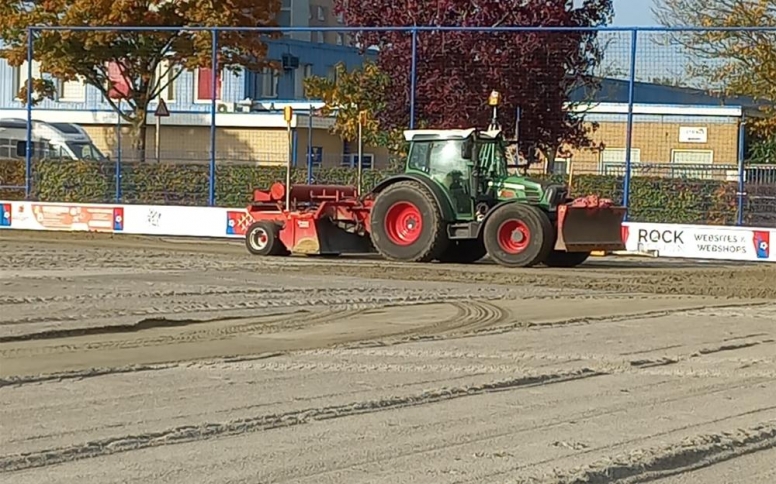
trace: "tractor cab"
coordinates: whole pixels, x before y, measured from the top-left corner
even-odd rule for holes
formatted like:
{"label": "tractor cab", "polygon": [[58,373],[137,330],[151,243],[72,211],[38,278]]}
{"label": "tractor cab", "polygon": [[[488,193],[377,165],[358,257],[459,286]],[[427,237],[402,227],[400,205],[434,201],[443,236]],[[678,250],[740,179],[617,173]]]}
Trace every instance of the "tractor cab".
{"label": "tractor cab", "polygon": [[421,174],[431,179],[442,188],[453,206],[459,218],[480,218],[492,207],[501,201],[512,199],[543,206],[547,211],[553,212],[556,206],[565,201],[567,190],[563,185],[551,184],[525,176],[509,174],[509,167],[527,168],[527,165],[509,165],[507,151],[508,142],[500,129],[479,130],[475,128],[442,130],[410,130],[403,133],[410,146],[405,172]]}

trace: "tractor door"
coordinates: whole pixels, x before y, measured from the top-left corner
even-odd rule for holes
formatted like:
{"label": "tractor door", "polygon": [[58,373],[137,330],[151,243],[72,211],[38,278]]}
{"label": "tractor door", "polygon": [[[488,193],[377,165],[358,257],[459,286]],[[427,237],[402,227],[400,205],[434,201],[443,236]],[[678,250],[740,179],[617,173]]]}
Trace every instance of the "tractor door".
{"label": "tractor door", "polygon": [[464,150],[467,140],[455,139],[453,140],[441,140],[430,143],[429,156],[429,175],[444,188],[459,219],[470,218],[473,214],[473,189],[471,182],[472,162],[464,158]]}

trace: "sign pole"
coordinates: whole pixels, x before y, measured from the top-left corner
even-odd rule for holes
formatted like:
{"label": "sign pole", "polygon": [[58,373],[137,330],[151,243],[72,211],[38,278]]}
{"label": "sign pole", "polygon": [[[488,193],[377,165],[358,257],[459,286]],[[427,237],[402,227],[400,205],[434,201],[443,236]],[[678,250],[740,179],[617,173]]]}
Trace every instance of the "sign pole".
{"label": "sign pole", "polygon": [[357,180],[357,196],[361,195],[362,188],[363,152],[363,127],[365,120],[366,113],[363,111],[359,111],[358,136],[358,157]]}
{"label": "sign pole", "polygon": [[286,170],[285,205],[287,211],[290,210],[291,177],[292,164],[293,152],[292,154],[293,147],[291,127],[291,124],[293,116],[293,110],[291,106],[286,106],[284,109],[284,119],[287,125],[287,136],[289,148],[288,149],[288,157]]}
{"label": "sign pole", "polygon": [[160,148],[161,138],[160,134],[161,128],[161,118],[170,116],[169,110],[164,99],[160,97],[158,101],[157,107],[154,114],[155,116],[155,158],[157,163],[160,163]]}

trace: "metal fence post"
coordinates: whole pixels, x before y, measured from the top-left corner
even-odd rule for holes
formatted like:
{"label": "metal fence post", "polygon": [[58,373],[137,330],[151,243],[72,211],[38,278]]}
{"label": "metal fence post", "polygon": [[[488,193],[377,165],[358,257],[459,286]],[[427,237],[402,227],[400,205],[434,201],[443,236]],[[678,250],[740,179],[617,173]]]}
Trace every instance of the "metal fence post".
{"label": "metal fence post", "polygon": [[122,196],[121,189],[121,180],[122,172],[121,168],[122,138],[122,128],[121,117],[122,99],[119,99],[117,109],[117,122],[116,126],[117,134],[117,144],[116,142],[117,149],[115,167],[115,201],[120,204]]}
{"label": "metal fence post", "polygon": [[745,132],[746,118],[742,113],[742,118],[739,125],[738,154],[738,178],[737,209],[736,224],[741,227],[744,223],[745,200],[746,194],[745,149]]}
{"label": "metal fence post", "polygon": [[308,128],[307,151],[307,184],[311,184],[313,177],[313,161],[312,154],[313,132],[313,107],[312,103],[309,107],[308,116]]}
{"label": "metal fence post", "polygon": [[216,190],[215,186],[216,168],[216,121],[218,84],[218,61],[217,56],[218,30],[212,28],[211,75],[211,93],[210,148],[209,173],[209,206],[215,206],[216,202]]}
{"label": "metal fence post", "polygon": [[415,110],[415,98],[416,82],[417,60],[417,38],[418,32],[416,26],[411,29],[412,37],[411,60],[410,89],[410,111],[409,128],[414,130]]}
{"label": "metal fence post", "polygon": [[27,67],[26,100],[26,114],[27,118],[25,156],[25,199],[29,200],[32,192],[32,157],[33,153],[32,132],[32,112],[33,90],[33,80],[32,76],[33,70],[33,37],[35,34],[35,29],[27,28]]}
{"label": "metal fence post", "polygon": [[635,84],[636,70],[637,41],[638,35],[638,30],[634,28],[631,32],[631,47],[630,72],[628,98],[627,130],[626,137],[626,150],[625,171],[623,187],[623,203],[627,210],[625,216],[625,220],[630,219],[630,198],[632,139],[634,119]]}

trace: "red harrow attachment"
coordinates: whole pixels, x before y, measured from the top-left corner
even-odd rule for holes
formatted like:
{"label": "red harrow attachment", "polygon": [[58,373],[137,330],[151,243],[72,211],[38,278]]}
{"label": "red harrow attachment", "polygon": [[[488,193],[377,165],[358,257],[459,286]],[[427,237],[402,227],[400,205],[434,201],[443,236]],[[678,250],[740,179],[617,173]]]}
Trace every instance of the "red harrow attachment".
{"label": "red harrow attachment", "polygon": [[[254,189],[254,199],[247,209],[253,220],[246,232],[246,246],[251,253],[258,255],[285,255],[289,253],[331,255],[346,253],[374,252],[368,232],[372,200],[359,198],[355,187],[340,185],[293,185],[290,194],[286,194],[286,186],[282,183],[275,183],[268,190]],[[290,206],[286,210],[286,197]]]}

